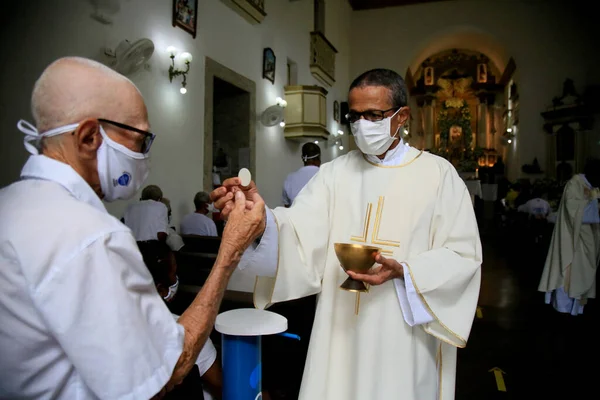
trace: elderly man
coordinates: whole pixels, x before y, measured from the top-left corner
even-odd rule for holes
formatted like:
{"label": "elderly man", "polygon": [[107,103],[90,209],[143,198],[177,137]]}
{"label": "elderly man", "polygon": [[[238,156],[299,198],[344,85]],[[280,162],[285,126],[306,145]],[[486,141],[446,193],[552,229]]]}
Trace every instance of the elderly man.
{"label": "elderly man", "polygon": [[183,235],[219,236],[218,234],[215,222],[206,215],[209,213],[210,195],[206,192],[198,192],[194,198],[195,212],[188,214],[183,217],[180,228]]}
{"label": "elderly man", "polygon": [[237,194],[235,211],[231,214],[215,264],[207,281],[191,305],[176,322],[158,293],[130,230],[107,212],[101,200],[128,199],[137,192],[148,174],[148,154],[155,135],[150,133],[146,107],[139,91],[129,80],[96,62],[78,58],[65,58],[52,63],[36,82],[32,97],[32,109],[36,127],[21,121],[18,126],[26,134],[25,145],[31,155],[21,173],[22,180],[0,191],[0,380],[0,398],[40,399],[147,399],[164,392],[180,382],[192,368],[211,330],[228,281],[244,250],[260,230],[265,205],[257,195],[250,211],[243,196]]}
{"label": "elderly man", "polygon": [[[479,293],[482,254],[477,225],[467,188],[451,164],[442,158],[415,149],[403,143],[398,133],[411,115],[407,103],[407,90],[403,79],[393,71],[378,69],[361,74],[350,86],[348,119],[359,150],[351,152],[323,165],[295,200],[293,206],[268,211],[265,217],[266,228],[258,246],[244,255],[243,265],[260,276],[255,289],[255,303],[258,307],[320,293],[299,399],[317,399],[434,400],[443,393],[443,399],[453,399],[456,368],[456,348],[465,346],[471,328]],[[380,249],[374,260],[380,265],[364,274],[347,273],[353,278],[373,286],[360,297],[360,312],[355,316],[356,294],[339,288],[346,277],[334,250],[334,242],[373,246]],[[242,190],[250,200],[257,192],[256,186],[241,187],[239,178],[231,178],[211,194],[216,206],[227,216],[233,207],[234,194]]]}
{"label": "elderly man", "polygon": [[169,232],[169,217],[167,205],[162,202],[163,194],[162,190],[156,185],[148,185],[142,191],[141,197],[139,202],[128,205],[124,214],[123,222],[131,229],[133,234],[137,241],[166,240]]}
{"label": "elderly man", "polygon": [[304,144],[302,147],[302,159],[304,164],[305,165],[298,170],[288,175],[284,183],[282,198],[285,207],[290,207],[294,200],[303,188],[318,171],[321,164],[321,154],[319,146],[314,143],[310,142]]}

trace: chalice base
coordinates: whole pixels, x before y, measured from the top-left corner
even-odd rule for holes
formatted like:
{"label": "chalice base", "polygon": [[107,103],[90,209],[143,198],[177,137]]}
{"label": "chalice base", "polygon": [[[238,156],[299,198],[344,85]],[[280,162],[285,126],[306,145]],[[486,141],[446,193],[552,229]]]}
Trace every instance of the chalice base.
{"label": "chalice base", "polygon": [[368,292],[368,288],[365,284],[364,282],[355,280],[351,278],[347,278],[342,284],[340,287],[341,289],[346,290],[352,292]]}

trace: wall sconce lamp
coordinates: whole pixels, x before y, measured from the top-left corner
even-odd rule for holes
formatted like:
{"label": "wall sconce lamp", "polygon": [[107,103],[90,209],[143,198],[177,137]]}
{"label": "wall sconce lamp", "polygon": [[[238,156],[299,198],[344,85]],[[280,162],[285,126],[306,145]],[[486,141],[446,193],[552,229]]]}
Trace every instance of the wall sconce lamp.
{"label": "wall sconce lamp", "polygon": [[[341,138],[337,138],[337,137],[333,135],[329,137],[331,138],[329,139],[335,139],[333,140],[329,140],[329,146],[334,147],[338,147],[339,150],[343,150],[344,148]],[[315,144],[318,144],[318,141],[315,141]]]}
{"label": "wall sconce lamp", "polygon": [[[276,99],[276,103],[278,107],[285,108],[287,105],[287,101],[286,101],[280,97],[277,97]],[[279,124],[282,129],[286,125],[284,120],[282,120]]]}
{"label": "wall sconce lamp", "polygon": [[187,91],[186,86],[187,81],[186,80],[190,68],[190,64],[193,58],[189,52],[183,52],[178,56],[184,63],[186,68],[183,70],[175,68],[175,58],[177,54],[177,49],[172,46],[168,46],[167,51],[171,60],[171,65],[169,68],[169,79],[171,83],[175,77],[182,76],[182,86],[180,89],[180,93],[184,95]]}

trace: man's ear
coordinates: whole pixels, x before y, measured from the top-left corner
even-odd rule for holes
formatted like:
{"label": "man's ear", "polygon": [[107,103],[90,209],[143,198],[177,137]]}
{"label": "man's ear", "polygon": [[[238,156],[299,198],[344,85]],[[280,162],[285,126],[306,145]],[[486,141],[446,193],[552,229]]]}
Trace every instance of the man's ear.
{"label": "man's ear", "polygon": [[397,121],[400,126],[403,126],[409,120],[410,116],[410,107],[406,106],[401,108],[397,115]]}
{"label": "man's ear", "polygon": [[98,119],[86,119],[80,123],[77,129],[73,133],[75,140],[75,145],[81,158],[88,159],[95,159],[97,151],[101,144],[103,139],[100,133],[100,127]]}

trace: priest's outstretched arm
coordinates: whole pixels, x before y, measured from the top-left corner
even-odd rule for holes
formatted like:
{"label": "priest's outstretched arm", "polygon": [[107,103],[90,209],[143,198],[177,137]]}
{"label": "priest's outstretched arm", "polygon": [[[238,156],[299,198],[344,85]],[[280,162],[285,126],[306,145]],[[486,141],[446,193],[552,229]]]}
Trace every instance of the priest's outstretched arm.
{"label": "priest's outstretched arm", "polygon": [[[255,288],[255,307],[264,308],[274,303],[308,296],[319,293],[327,256],[331,226],[330,218],[333,194],[331,190],[333,183],[328,181],[328,165],[324,165],[299,194],[291,208],[279,208],[267,211],[266,229],[259,243],[246,251],[238,268],[253,272],[258,276]],[[408,274],[403,278],[394,281],[405,321],[411,326],[425,324],[435,320],[420,297],[416,292],[411,278]],[[295,267],[279,269],[279,264]]]}

